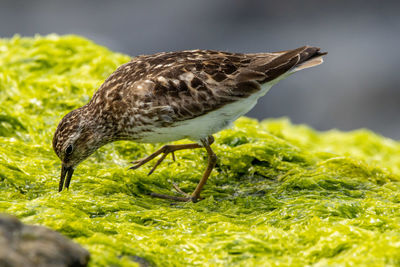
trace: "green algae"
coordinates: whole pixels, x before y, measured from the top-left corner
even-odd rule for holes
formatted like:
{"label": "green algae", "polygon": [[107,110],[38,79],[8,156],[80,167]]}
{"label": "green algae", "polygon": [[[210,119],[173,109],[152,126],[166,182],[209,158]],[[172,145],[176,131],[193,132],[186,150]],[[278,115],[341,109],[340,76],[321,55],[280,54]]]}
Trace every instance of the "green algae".
{"label": "green algae", "polygon": [[174,163],[170,157],[150,176],[146,176],[152,164],[134,171],[128,170],[129,162],[153,152],[159,145],[118,142],[103,147],[76,169],[69,191],[57,192],[60,164],[51,147],[52,136],[59,121],[66,113],[88,102],[94,91],[115,68],[129,60],[128,56],[112,52],[81,37],[48,35],[44,37],[0,39],[0,211],[16,215],[26,223],[45,225],[71,238],[89,250],[92,255],[91,266],[130,266],[142,258],[155,266],[185,266],[189,265],[210,266],[308,266],[400,266],[400,143],[364,130],[345,133],[339,131],[317,132],[305,126],[292,125],[287,119],[258,121],[246,118],[239,119],[232,128],[218,133],[213,148],[219,157],[217,165],[202,194],[205,199],[198,203],[178,203],[173,205],[168,201],[148,197],[145,192],[171,193],[171,182],[175,182],[184,190],[192,192],[206,164],[206,153],[202,150],[180,151]]}

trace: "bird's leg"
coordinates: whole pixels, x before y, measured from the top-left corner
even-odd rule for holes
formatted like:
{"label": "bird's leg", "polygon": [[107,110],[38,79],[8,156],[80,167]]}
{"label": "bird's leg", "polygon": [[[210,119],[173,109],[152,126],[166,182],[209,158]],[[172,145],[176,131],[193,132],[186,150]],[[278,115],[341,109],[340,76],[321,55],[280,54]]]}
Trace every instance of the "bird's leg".
{"label": "bird's leg", "polygon": [[[161,154],[163,154],[160,159],[159,159],[151,170],[148,175],[152,174],[158,166],[166,157],[170,152],[172,155],[173,160],[175,161],[175,157],[174,152],[179,150],[201,148],[202,146],[196,143],[192,143],[190,144],[169,145],[165,145],[155,152],[148,156],[142,159],[133,162],[131,163],[135,165],[129,168],[132,169],[136,169],[155,158],[156,157]],[[209,138],[206,140],[210,139],[211,143],[215,140],[212,137],[212,140]]]}
{"label": "bird's leg", "polygon": [[[173,200],[178,201],[189,202],[187,201],[197,202],[201,198],[200,193],[212,171],[215,166],[217,160],[217,156],[213,151],[210,146],[214,141],[214,137],[210,136],[205,139],[201,139],[202,146],[205,148],[208,154],[208,164],[206,169],[201,179],[195,189],[191,195],[185,193],[176,185],[173,186],[178,192],[184,195],[184,197],[180,197],[154,193],[149,194],[154,197]],[[160,152],[159,154],[164,152]]]}
{"label": "bird's leg", "polygon": [[217,161],[217,157],[215,153],[213,151],[210,146],[209,140],[215,141],[214,140],[214,139],[211,135],[208,139],[202,140],[201,141],[208,154],[208,162],[207,167],[201,179],[196,187],[194,191],[191,195],[191,200],[196,203],[199,198],[200,200],[200,193],[203,187],[207,181]]}

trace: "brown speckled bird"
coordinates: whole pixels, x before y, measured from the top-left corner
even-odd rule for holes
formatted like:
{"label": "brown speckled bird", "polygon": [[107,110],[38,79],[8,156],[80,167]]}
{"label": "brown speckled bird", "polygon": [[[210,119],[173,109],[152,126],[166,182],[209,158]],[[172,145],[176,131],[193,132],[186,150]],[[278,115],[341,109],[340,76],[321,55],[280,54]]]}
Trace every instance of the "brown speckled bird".
{"label": "brown speckled bird", "polygon": [[169,153],[175,159],[174,151],[204,147],[208,154],[208,165],[199,183],[193,193],[189,195],[183,192],[175,185],[176,190],[185,196],[181,197],[152,193],[151,196],[180,201],[196,201],[200,199],[200,193],[216,163],[217,158],[210,145],[214,142],[213,134],[225,128],[238,118],[253,108],[259,98],[266,94],[273,85],[296,71],[321,64],[323,54],[315,47],[305,46],[293,50],[271,53],[242,54],[205,50],[196,50],[145,55],[136,57],[113,72],[100,87],[88,104],[69,113],[59,123],[53,138],[53,148],[62,162],[59,192],[63,189],[65,177],[65,187],[69,188],[70,181],[75,167],[100,147],[108,143],[119,140],[127,140],[148,143],[168,142],[187,138],[198,142],[189,144],[165,145],[147,157],[133,162],[131,169],[135,169],[163,154],[149,173],[150,175]]}

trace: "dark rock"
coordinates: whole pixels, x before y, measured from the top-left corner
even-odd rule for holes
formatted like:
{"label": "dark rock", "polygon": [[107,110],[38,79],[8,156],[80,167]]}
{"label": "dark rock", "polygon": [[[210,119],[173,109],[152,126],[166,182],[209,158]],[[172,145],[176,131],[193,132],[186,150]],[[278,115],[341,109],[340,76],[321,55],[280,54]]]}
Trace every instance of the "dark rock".
{"label": "dark rock", "polygon": [[4,214],[0,214],[0,267],[33,267],[39,266],[43,267],[74,266],[87,266],[90,257],[89,252],[60,234],[54,231],[42,226],[26,225],[20,222],[17,218]]}

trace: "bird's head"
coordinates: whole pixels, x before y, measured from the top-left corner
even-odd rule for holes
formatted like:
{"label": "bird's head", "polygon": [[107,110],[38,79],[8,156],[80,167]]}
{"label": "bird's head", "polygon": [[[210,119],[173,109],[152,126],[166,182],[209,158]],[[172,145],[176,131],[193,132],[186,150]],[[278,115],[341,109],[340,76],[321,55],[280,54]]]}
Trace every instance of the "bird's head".
{"label": "bird's head", "polygon": [[65,179],[65,187],[68,189],[74,170],[77,165],[88,157],[102,145],[99,133],[82,109],[77,109],[67,114],[60,122],[55,132],[53,139],[53,149],[62,162],[62,166],[59,187],[60,192],[63,188]]}

